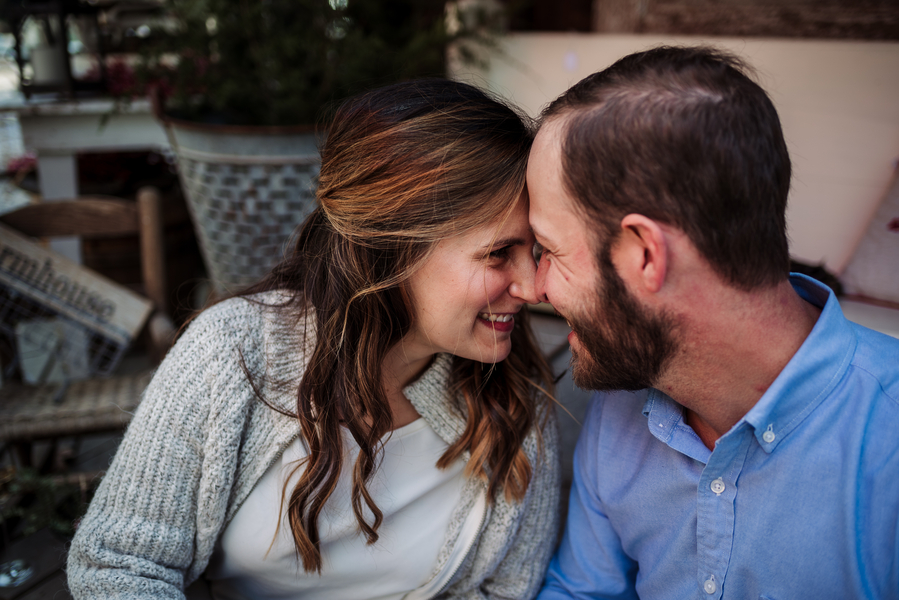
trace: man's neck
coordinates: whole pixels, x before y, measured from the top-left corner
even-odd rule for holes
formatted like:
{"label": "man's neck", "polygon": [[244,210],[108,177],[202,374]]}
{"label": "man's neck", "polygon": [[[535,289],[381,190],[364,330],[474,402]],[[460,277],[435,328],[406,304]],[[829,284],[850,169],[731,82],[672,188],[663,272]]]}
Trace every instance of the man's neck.
{"label": "man's neck", "polygon": [[714,448],[715,441],[730,429],[754,406],[796,353],[811,331],[820,313],[819,309],[801,299],[786,280],[777,286],[760,291],[746,292],[727,287],[703,291],[682,313],[683,337],[680,350],[656,386],[686,408],[686,420],[708,448]]}

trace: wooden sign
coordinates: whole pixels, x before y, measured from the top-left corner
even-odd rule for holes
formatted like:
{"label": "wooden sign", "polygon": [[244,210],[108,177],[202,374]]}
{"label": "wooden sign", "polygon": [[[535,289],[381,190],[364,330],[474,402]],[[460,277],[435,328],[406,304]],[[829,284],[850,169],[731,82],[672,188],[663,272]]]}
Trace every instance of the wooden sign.
{"label": "wooden sign", "polygon": [[102,336],[109,338],[126,346],[141,329],[151,310],[152,303],[129,289],[45,248],[14,230],[0,224],[0,285],[11,289]]}

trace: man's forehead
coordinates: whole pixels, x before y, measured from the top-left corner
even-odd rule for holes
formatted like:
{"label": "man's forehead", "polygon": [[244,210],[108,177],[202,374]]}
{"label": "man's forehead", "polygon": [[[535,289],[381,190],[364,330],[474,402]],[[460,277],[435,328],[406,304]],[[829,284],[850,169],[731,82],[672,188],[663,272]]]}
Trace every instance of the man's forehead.
{"label": "man's forehead", "polygon": [[557,189],[562,185],[561,136],[554,120],[544,124],[538,132],[531,149],[527,170],[527,175],[529,194],[540,204],[555,196],[563,190]]}
{"label": "man's forehead", "polygon": [[[531,201],[531,214],[547,217],[560,210],[573,210],[564,182],[563,167],[561,157],[561,131],[555,119],[542,126],[533,144],[528,165],[527,179],[529,194]],[[542,233],[538,224],[536,233]]]}
{"label": "man's forehead", "polygon": [[567,120],[563,117],[552,117],[542,122],[534,140],[531,153],[552,156],[550,155],[560,156],[563,138],[565,131],[565,124]]}
{"label": "man's forehead", "polygon": [[566,130],[566,116],[556,116],[543,123],[535,140],[528,168],[528,187],[531,200],[529,218],[532,232],[545,245],[575,253],[579,252],[582,246],[592,248],[594,229],[589,226],[592,219],[569,193],[563,173],[562,144]]}

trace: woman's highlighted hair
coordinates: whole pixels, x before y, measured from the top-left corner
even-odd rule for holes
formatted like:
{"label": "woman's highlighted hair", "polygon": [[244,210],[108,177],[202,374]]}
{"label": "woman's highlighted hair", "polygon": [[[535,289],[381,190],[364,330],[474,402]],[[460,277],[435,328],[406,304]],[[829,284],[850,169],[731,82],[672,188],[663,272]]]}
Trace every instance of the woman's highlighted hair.
{"label": "woman's highlighted hair", "polygon": [[[293,300],[283,308],[315,316],[315,343],[299,386],[295,414],[310,455],[298,468],[299,482],[285,497],[289,523],[305,571],[322,571],[318,517],[337,483],[344,457],[340,427],[346,428],[361,449],[352,471],[352,504],[359,526],[370,544],[377,540],[382,515],[365,487],[377,466],[381,438],[392,429],[393,417],[382,384],[382,359],[412,328],[414,313],[406,284],[437,242],[502,218],[523,198],[527,160],[533,133],[529,122],[514,110],[472,86],[447,80],[420,80],[381,88],[346,101],[336,112],[324,142],[317,197],[320,205],[302,226],[293,253],[264,280],[243,295],[274,289],[293,290]],[[468,453],[467,474],[485,478],[491,500],[501,491],[508,499],[523,499],[531,476],[531,466],[520,445],[545,412],[535,400],[535,386],[551,386],[548,367],[531,339],[523,310],[512,335],[513,353],[496,367],[456,357],[452,368],[452,393],[467,421],[465,431],[437,463],[441,468]],[[374,518],[366,520],[366,507]]]}

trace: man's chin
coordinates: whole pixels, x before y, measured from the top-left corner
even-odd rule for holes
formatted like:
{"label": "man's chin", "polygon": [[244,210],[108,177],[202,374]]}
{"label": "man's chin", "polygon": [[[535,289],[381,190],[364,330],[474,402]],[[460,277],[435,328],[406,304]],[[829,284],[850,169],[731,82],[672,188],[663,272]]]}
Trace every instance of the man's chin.
{"label": "man's chin", "polygon": [[598,382],[597,366],[591,355],[584,349],[576,349],[572,346],[570,349],[571,353],[571,359],[570,363],[572,380],[577,387],[587,390],[591,390],[606,391],[605,386],[597,386]]}
{"label": "man's chin", "polygon": [[653,385],[640,377],[626,377],[633,374],[627,372],[626,368],[621,365],[611,366],[607,368],[597,363],[591,354],[585,348],[577,349],[572,347],[570,364],[572,380],[577,387],[586,390],[605,392],[623,390],[636,391]]}

